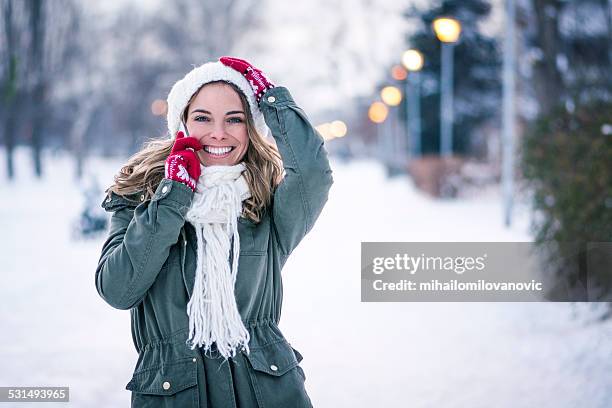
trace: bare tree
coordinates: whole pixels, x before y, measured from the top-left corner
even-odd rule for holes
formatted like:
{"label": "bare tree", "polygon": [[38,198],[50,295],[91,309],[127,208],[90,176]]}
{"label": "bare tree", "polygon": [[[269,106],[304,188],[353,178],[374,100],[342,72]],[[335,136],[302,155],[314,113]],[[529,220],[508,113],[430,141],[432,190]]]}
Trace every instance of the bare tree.
{"label": "bare tree", "polygon": [[30,64],[31,78],[33,85],[30,97],[31,125],[28,130],[30,131],[33,157],[33,161],[35,173],[38,177],[42,177],[42,167],[40,154],[42,142],[43,120],[47,113],[46,95],[45,95],[48,84],[48,79],[44,71],[43,48],[43,43],[46,21],[44,13],[43,4],[41,0],[31,0],[28,2],[29,12],[29,29],[31,34],[30,59],[29,57]]}
{"label": "bare tree", "polygon": [[40,177],[43,172],[40,152],[41,152],[47,119],[50,115],[48,95],[58,78],[69,54],[69,45],[72,37],[66,34],[73,25],[74,8],[71,0],[58,0],[51,2],[45,2],[41,0],[31,0],[23,1],[3,0],[1,10],[3,27],[2,34],[4,41],[0,41],[0,51],[3,56],[0,72],[3,95],[2,102],[6,114],[1,118],[7,157],[7,173],[10,180],[15,176],[13,152],[18,141],[17,134],[22,133],[24,139],[31,142],[35,174]]}
{"label": "bare tree", "polygon": [[548,112],[564,98],[565,92],[564,80],[557,64],[557,57],[560,52],[560,37],[558,25],[559,21],[558,17],[562,6],[561,1],[557,0],[534,0],[534,8],[537,24],[537,35],[536,40],[538,48],[541,52],[540,58],[536,61],[534,69],[534,85],[537,97],[540,103],[540,107],[543,112]]}
{"label": "bare tree", "polygon": [[565,103],[569,110],[573,105],[592,99],[609,99],[612,94],[612,80],[610,74],[610,67],[612,63],[612,46],[609,39],[612,32],[611,7],[609,0],[574,0],[570,1],[556,0],[530,0],[527,7],[533,11],[533,23],[530,28],[535,54],[533,84],[541,114],[549,113],[554,106]]}
{"label": "bare tree", "polygon": [[114,44],[111,49],[102,47],[113,63],[104,74],[112,81],[106,82],[109,108],[112,112],[114,130],[109,137],[129,140],[128,149],[134,152],[145,138],[159,135],[163,130],[162,120],[153,116],[150,109],[153,100],[165,98],[172,84],[194,66],[232,51],[259,23],[258,3],[253,0],[227,0],[213,3],[194,0],[180,0],[169,6],[165,5],[154,13],[143,13],[133,6],[127,6],[120,10],[110,28],[111,33],[106,33],[106,42]]}
{"label": "bare tree", "polygon": [[178,0],[169,7],[161,22],[162,36],[170,44],[177,44],[172,48],[174,60],[177,67],[182,67],[203,62],[231,52],[238,44],[256,28],[263,24],[263,17],[260,11],[263,2],[255,0],[224,0],[218,1]]}
{"label": "bare tree", "polygon": [[23,73],[24,65],[20,53],[21,32],[17,29],[21,21],[22,10],[10,0],[3,0],[1,9],[3,29],[2,33],[4,41],[0,41],[0,50],[1,84],[2,96],[1,100],[2,110],[2,129],[6,153],[7,173],[8,179],[13,179],[15,175],[13,153],[16,145],[17,113],[20,112],[23,101]]}

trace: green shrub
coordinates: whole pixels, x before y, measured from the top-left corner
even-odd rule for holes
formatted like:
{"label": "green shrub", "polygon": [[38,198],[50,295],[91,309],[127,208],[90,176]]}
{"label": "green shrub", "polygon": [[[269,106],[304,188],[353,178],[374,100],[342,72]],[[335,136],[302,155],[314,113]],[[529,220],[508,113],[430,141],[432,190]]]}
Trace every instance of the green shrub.
{"label": "green shrub", "polygon": [[[612,271],[610,263],[610,242],[612,238],[612,120],[612,102],[595,101],[578,107],[572,113],[560,107],[552,113],[537,119],[523,139],[521,166],[526,185],[533,194],[534,217],[531,225],[535,238],[535,244],[545,256],[546,271],[554,286],[548,296],[553,300],[610,300],[612,296]],[[593,247],[594,242],[609,243]]]}

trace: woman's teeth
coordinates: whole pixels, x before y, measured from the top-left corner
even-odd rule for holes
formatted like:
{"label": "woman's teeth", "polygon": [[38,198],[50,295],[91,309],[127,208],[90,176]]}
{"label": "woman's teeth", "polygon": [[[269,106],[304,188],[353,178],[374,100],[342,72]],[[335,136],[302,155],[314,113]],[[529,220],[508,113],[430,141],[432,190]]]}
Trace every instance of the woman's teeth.
{"label": "woman's teeth", "polygon": [[228,153],[234,149],[235,148],[230,146],[228,147],[220,147],[204,146],[204,150],[209,153],[213,155],[222,156]]}

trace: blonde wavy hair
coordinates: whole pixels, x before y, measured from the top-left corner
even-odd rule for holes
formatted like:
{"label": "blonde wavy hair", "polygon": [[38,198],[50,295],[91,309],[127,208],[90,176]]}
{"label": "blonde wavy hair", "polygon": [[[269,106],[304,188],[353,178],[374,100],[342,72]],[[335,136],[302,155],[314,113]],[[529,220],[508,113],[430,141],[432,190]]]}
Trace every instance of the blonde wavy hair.
{"label": "blonde wavy hair", "polygon": [[[243,203],[243,216],[257,223],[261,220],[262,213],[270,204],[274,191],[283,178],[283,169],[281,157],[276,146],[266,140],[256,131],[248,101],[240,89],[232,83],[222,80],[210,82],[201,86],[191,97],[182,115],[182,119],[185,124],[189,106],[202,87],[213,83],[220,82],[231,86],[239,95],[246,118],[246,122],[249,144],[246,152],[242,160],[246,167],[244,174],[251,191],[251,197]],[[154,194],[159,184],[165,175],[165,161],[171,151],[174,141],[166,135],[159,138],[150,139],[145,142],[142,149],[130,157],[114,177],[114,183],[105,190],[107,194],[111,191],[119,195],[144,194],[144,200],[149,200]]]}

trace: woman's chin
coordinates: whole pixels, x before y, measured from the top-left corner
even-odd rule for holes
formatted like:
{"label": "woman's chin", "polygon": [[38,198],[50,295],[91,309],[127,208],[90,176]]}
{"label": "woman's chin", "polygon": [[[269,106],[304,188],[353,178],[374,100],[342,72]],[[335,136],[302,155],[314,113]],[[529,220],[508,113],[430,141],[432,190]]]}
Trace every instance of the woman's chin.
{"label": "woman's chin", "polygon": [[198,152],[197,156],[201,164],[205,166],[222,165],[230,166],[237,164],[242,160],[236,160],[236,156],[233,151],[229,155],[222,157],[214,157],[210,154],[201,152]]}
{"label": "woman's chin", "polygon": [[201,164],[208,167],[208,166],[219,165],[232,165],[231,161],[232,160],[228,158],[220,159],[208,158],[204,158],[198,157]]}

